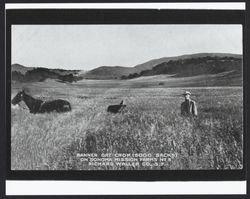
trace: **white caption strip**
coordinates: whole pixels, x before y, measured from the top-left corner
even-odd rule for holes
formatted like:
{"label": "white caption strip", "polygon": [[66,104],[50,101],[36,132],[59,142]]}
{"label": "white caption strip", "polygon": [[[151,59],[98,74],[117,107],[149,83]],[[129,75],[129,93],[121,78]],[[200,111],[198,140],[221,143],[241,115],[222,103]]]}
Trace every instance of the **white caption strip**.
{"label": "white caption strip", "polygon": [[6,183],[6,195],[174,195],[178,194],[182,195],[199,194],[231,194],[242,194],[242,195],[246,194],[246,181],[226,181],[206,182],[202,181],[196,182],[124,182],[86,181],[12,181],[8,180]]}
{"label": "white caption strip", "polygon": [[245,10],[245,3],[243,2],[226,2],[224,3],[220,2],[212,3],[208,3],[202,2],[204,3],[57,3],[59,4],[53,3],[48,3],[50,4],[42,3],[38,3],[34,4],[24,3],[21,4],[17,3],[9,3],[5,4],[5,8],[8,9],[203,9],[208,10],[208,9],[231,10]]}

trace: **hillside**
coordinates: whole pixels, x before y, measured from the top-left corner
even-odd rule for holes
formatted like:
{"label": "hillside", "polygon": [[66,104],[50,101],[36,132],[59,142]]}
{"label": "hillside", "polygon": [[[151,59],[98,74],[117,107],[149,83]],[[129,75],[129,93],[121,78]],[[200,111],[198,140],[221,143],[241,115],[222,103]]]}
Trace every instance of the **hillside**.
{"label": "hillside", "polygon": [[[223,60],[223,58],[229,57],[237,59],[242,59],[242,55],[235,54],[215,53],[197,53],[199,54],[194,54],[178,56],[174,57],[165,57],[157,59],[151,60],[142,64],[137,65],[133,67],[109,66],[104,66],[96,68],[87,72],[83,75],[83,78],[90,79],[129,79],[138,77],[140,73],[144,73],[145,71],[152,70],[152,69],[160,64],[167,63],[173,61],[191,60],[193,59],[194,60],[207,57],[212,57]],[[152,72],[152,75],[159,74],[166,74],[159,71],[157,72]],[[183,70],[183,69],[182,65],[178,70]],[[188,69],[182,73],[186,73]],[[198,69],[201,66],[197,66]],[[184,63],[183,61],[183,65],[184,67]],[[185,68],[189,68],[187,67],[185,66]]]}
{"label": "hillside", "polygon": [[[243,78],[242,73],[242,63],[243,65],[242,55],[233,54],[211,53],[201,53],[199,54],[186,55],[175,57],[169,57],[152,60],[131,68],[119,66],[102,66],[89,71],[77,70],[52,69],[44,68],[25,67],[19,64],[12,64],[12,80],[19,82],[34,82],[43,81],[47,79],[53,79],[60,82],[70,82],[70,83],[78,81],[82,79],[103,80],[117,80],[121,79],[126,80],[136,79],[141,77],[165,75],[167,76],[171,76],[172,79],[176,78],[174,82],[179,81],[177,78],[193,77],[207,75],[212,75],[209,81],[211,81],[211,85],[223,85],[233,81],[233,85],[242,85]],[[217,74],[225,74],[222,81],[216,75]],[[192,85],[193,78],[188,84]]]}
{"label": "hillside", "polygon": [[12,72],[15,71],[21,73],[23,75],[28,71],[35,69],[32,67],[28,67],[18,64],[12,64],[11,67]]}
{"label": "hillside", "polygon": [[63,82],[72,82],[81,79],[81,77],[78,77],[78,74],[79,70],[72,70],[54,69],[50,69],[41,67],[37,68],[31,67],[26,67],[19,64],[13,64],[11,67],[12,75],[12,79],[13,81],[22,82],[36,82],[43,81],[47,79],[54,79]]}
{"label": "hillside", "polygon": [[135,72],[134,69],[134,68],[125,67],[117,66],[102,66],[95,69],[91,70],[87,72],[83,75],[81,76],[84,77],[86,79],[120,79],[121,76],[126,76],[130,74]]}
{"label": "hillside", "polygon": [[173,75],[176,77],[187,77],[200,75],[211,74],[217,74],[219,73],[232,71],[236,74],[242,74],[242,59],[233,57],[214,57],[208,56],[206,57],[193,58],[178,60],[174,60],[176,61],[171,60],[167,62],[164,62],[158,65],[157,65],[150,70],[146,70],[141,72],[138,76],[146,76],[164,74]]}
{"label": "hillside", "polygon": [[196,54],[190,54],[178,56],[170,57],[165,57],[157,59],[154,59],[144,63],[134,66],[135,70],[135,73],[139,73],[145,70],[150,70],[155,66],[164,62],[180,60],[195,58],[200,58],[209,56],[212,57],[227,57],[242,58],[242,55],[226,53],[198,53]]}

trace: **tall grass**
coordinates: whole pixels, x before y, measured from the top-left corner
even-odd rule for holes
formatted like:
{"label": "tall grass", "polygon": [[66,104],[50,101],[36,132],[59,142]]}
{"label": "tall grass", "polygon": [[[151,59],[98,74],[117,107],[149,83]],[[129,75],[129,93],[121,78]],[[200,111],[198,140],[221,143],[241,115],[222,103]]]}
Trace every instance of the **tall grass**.
{"label": "tall grass", "polygon": [[[180,105],[183,99],[180,94],[184,89],[172,88],[173,89],[162,88],[112,88],[108,89],[100,88],[85,88],[74,86],[62,88],[57,87],[49,88],[37,87],[30,87],[30,92],[35,96],[51,97],[55,99],[59,97],[70,101],[73,108],[72,112],[67,113],[31,114],[25,109],[18,109],[12,110],[11,132],[11,168],[15,170],[81,170],[104,169],[116,170],[123,169],[164,169],[168,170],[199,169],[241,169],[243,162],[243,105],[241,88],[190,88],[198,105],[198,118],[181,117],[180,112]],[[172,154],[162,166],[145,166],[141,164],[136,166],[91,166],[77,158],[77,154],[90,152],[102,153],[149,153],[153,154],[160,153]],[[107,113],[106,109],[109,104],[119,103],[120,99],[124,99],[127,106],[122,113],[116,114]],[[93,136],[96,140],[96,145],[89,151],[86,141],[86,136]]]}

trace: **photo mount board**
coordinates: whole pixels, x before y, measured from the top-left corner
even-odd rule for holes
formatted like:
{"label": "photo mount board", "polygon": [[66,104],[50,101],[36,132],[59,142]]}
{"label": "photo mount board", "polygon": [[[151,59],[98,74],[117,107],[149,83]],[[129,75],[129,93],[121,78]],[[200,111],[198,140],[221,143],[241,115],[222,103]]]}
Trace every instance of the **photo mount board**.
{"label": "photo mount board", "polygon": [[[79,9],[68,9],[64,10],[56,9],[24,9],[20,10],[7,10],[6,13],[6,97],[7,145],[7,152],[6,156],[7,160],[7,180],[92,180],[105,181],[109,180],[122,181],[234,181],[246,179],[246,139],[244,139],[244,147],[243,169],[239,170],[132,170],[120,170],[98,171],[94,170],[88,171],[73,171],[69,170],[65,171],[24,171],[10,170],[10,152],[11,148],[10,137],[10,108],[11,84],[10,80],[11,74],[10,68],[11,62],[11,25],[32,24],[82,24],[86,25],[103,24],[178,24],[241,24],[243,27],[243,35],[244,41],[246,36],[245,21],[245,11],[227,10],[154,10],[144,10],[138,9],[128,10],[118,9],[114,10],[108,9],[93,9],[89,10]],[[244,87],[244,111],[246,111],[246,90],[245,85],[248,70],[245,66],[246,56],[244,49],[243,53]],[[246,113],[244,112],[244,126],[246,129]],[[244,138],[246,138],[246,131],[244,128]],[[243,42],[245,50],[245,42]]]}

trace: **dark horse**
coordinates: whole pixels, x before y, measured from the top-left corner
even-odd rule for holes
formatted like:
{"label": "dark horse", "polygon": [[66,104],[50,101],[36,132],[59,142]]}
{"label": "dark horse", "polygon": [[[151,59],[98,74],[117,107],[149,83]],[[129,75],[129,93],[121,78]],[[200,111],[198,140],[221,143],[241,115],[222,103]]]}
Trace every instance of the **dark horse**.
{"label": "dark horse", "polygon": [[21,90],[12,100],[12,104],[15,105],[19,103],[19,102],[23,100],[28,107],[30,111],[30,113],[43,113],[56,111],[57,112],[64,112],[71,111],[71,106],[69,102],[61,99],[49,101],[44,101],[37,99],[34,98],[27,94],[26,94],[24,90]]}
{"label": "dark horse", "polygon": [[112,105],[108,106],[107,111],[107,112],[116,113],[120,112],[122,110],[127,106],[123,104],[123,99],[119,105]]}

